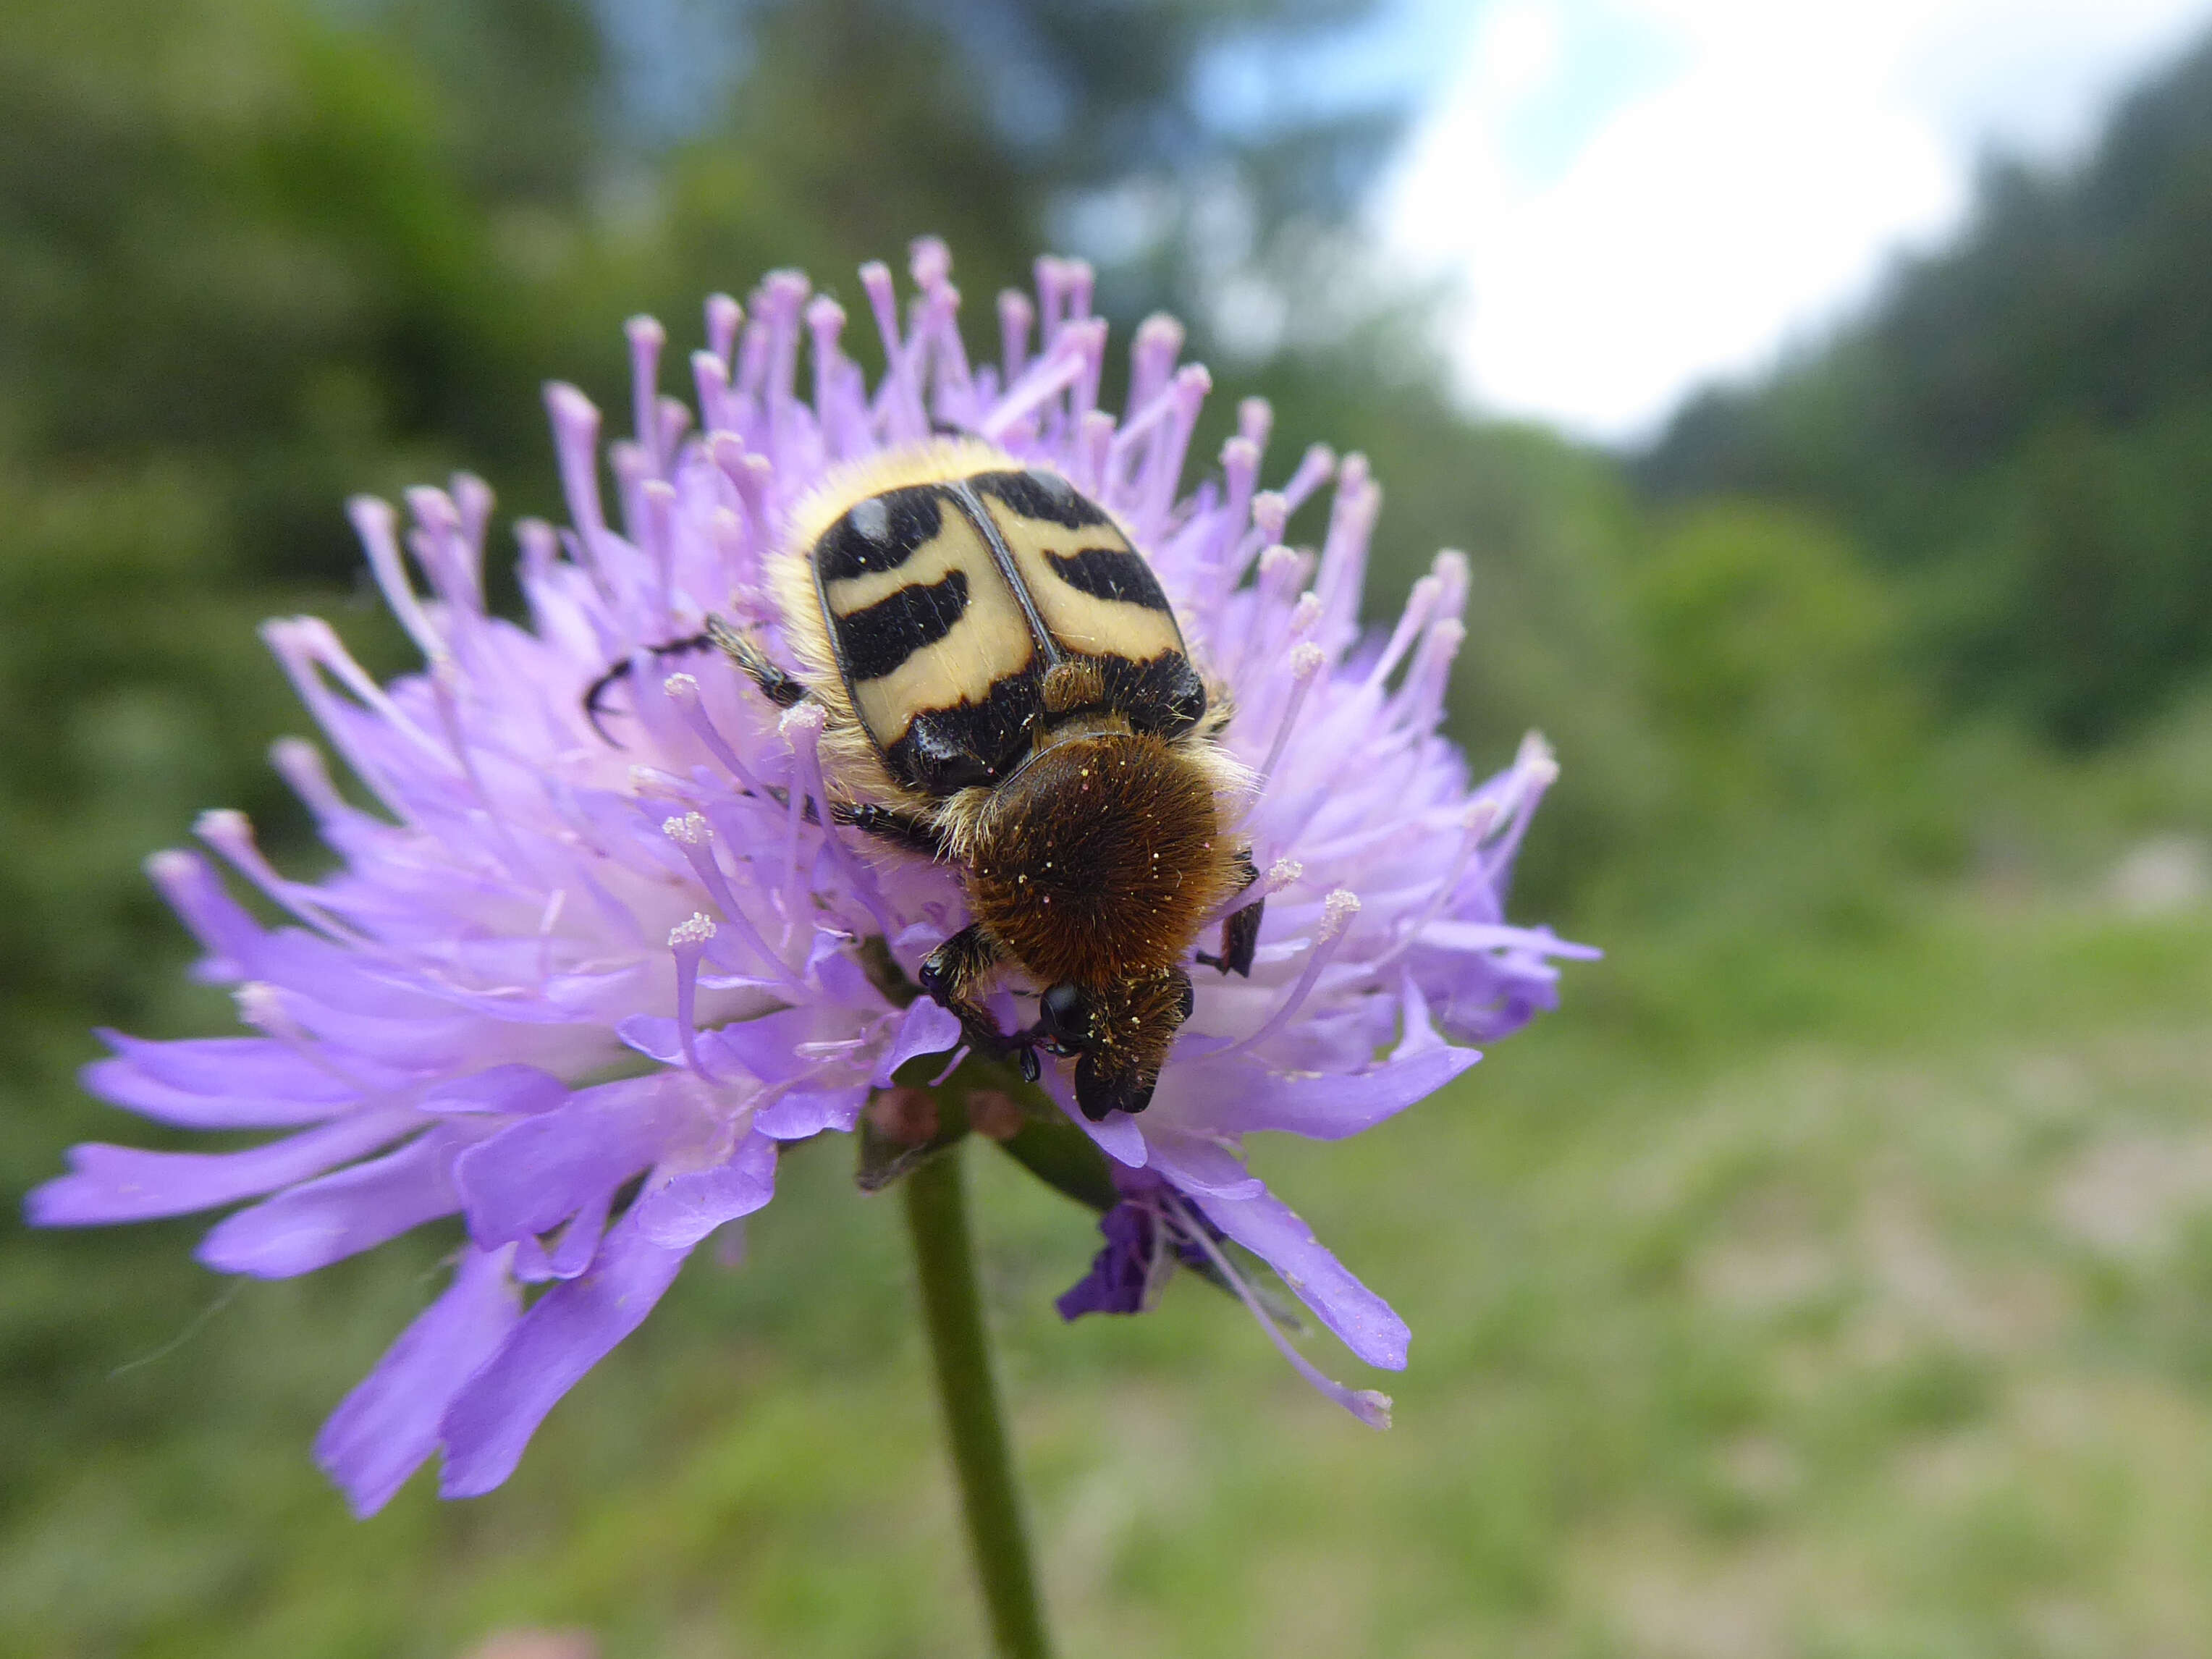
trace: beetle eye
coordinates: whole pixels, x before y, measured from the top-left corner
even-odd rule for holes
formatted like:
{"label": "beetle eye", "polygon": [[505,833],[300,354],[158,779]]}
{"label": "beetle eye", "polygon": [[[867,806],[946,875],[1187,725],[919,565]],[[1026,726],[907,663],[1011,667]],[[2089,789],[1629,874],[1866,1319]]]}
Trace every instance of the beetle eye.
{"label": "beetle eye", "polygon": [[1040,1019],[1048,1035],[1058,1042],[1073,1046],[1088,1042],[1091,1031],[1091,1012],[1089,999],[1079,986],[1063,981],[1048,988],[1040,999]]}

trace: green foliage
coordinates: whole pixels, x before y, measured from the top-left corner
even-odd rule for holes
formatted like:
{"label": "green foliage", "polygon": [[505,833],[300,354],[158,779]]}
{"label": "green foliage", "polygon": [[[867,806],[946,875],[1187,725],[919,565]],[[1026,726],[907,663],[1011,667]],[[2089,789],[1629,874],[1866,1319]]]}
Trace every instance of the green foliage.
{"label": "green foliage", "polygon": [[2212,396],[2171,406],[2123,430],[2069,419],[2039,429],[1982,481],[1981,543],[1963,552],[1930,610],[1958,617],[1954,672],[2014,700],[2044,728],[2075,747],[2109,740],[2130,712],[2157,708],[2212,656]]}
{"label": "green foliage", "polygon": [[1829,526],[1790,510],[1756,502],[1720,502],[1684,514],[1663,532],[1636,574],[1632,591],[1654,718],[1668,741],[1678,810],[1703,825],[1736,822],[1764,836],[1794,817],[1831,815],[1896,781],[1883,775],[1907,754],[1914,708],[1900,666],[1893,608],[1855,550]]}

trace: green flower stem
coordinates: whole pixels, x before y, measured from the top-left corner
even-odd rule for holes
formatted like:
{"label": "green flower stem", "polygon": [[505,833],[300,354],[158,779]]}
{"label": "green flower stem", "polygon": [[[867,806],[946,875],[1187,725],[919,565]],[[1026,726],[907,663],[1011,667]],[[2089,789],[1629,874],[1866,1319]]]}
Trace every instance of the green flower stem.
{"label": "green flower stem", "polygon": [[924,1162],[902,1182],[939,1397],[958,1478],[971,1549],[1001,1659],[1047,1659],[1050,1652],[983,1319],[966,1212],[961,1148],[957,1144]]}

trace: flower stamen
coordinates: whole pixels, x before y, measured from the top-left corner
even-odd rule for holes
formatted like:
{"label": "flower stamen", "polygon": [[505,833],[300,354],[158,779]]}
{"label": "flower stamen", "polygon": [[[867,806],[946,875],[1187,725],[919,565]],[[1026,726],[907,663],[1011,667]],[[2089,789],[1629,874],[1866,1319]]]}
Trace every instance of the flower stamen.
{"label": "flower stamen", "polygon": [[696,1005],[700,964],[707,943],[716,936],[716,924],[702,912],[697,912],[670,932],[667,941],[677,966],[677,1022],[680,1045],[688,1066],[696,1075],[710,1083],[717,1080],[702,1063],[698,1054],[696,1023]]}
{"label": "flower stamen", "polygon": [[1297,1351],[1224,1252],[1214,1242],[1208,1229],[1194,1219],[1188,1205],[1180,1197],[1170,1195],[1165,1200],[1178,1212],[1176,1228],[1192,1241],[1224,1278],[1287,1362],[1314,1388],[1370,1427],[1380,1430],[1390,1427],[1393,1402],[1389,1395],[1374,1389],[1352,1389],[1329,1378]]}
{"label": "flower stamen", "polygon": [[714,831],[706,817],[695,810],[679,817],[667,817],[661,825],[663,835],[677,847],[729,923],[734,927],[750,948],[787,983],[798,984],[797,975],[757,931],[730,888],[713,849]]}
{"label": "flower stamen", "polygon": [[751,794],[765,796],[769,791],[726,742],[704,708],[700,681],[687,672],[676,672],[663,680],[663,690],[686,724],[717,762]]}
{"label": "flower stamen", "polygon": [[1267,1019],[1253,1033],[1215,1052],[1224,1057],[1250,1051],[1280,1031],[1297,1016],[1324,970],[1337,952],[1351,923],[1361,909],[1360,899],[1348,890],[1338,888],[1324,897],[1322,916],[1303,970],[1286,996]]}
{"label": "flower stamen", "polygon": [[1255,801],[1264,794],[1275,769],[1285,751],[1300,713],[1315,683],[1327,662],[1326,653],[1309,642],[1296,647],[1291,653],[1291,677],[1290,695],[1269,750],[1258,772],[1253,798]]}

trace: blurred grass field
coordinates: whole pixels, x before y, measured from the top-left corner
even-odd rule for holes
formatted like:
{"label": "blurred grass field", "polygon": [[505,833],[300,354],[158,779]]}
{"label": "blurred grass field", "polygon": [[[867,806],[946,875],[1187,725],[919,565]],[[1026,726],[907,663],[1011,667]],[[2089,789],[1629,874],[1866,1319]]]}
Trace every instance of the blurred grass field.
{"label": "blurred grass field", "polygon": [[[1087,1218],[980,1145],[968,1157],[1051,1605],[1070,1655],[1996,1656],[2199,1653],[2211,1625],[2212,1147],[2201,1103],[2212,1052],[2212,927],[2200,912],[2131,920],[2096,904],[1980,897],[1934,902],[1909,927],[1746,975],[1632,939],[1569,981],[1567,1011],[1502,1047],[1454,1090],[1358,1143],[1261,1147],[1259,1166],[1414,1327],[1413,1367],[1392,1379],[1397,1427],[1377,1436],[1330,1409],[1284,1369],[1240,1310],[1187,1279],[1150,1319],[1060,1324],[1048,1305],[1092,1249]],[[502,1626],[587,1626],[612,1656],[970,1654],[981,1642],[915,1326],[896,1205],[854,1192],[842,1143],[800,1150],[735,1272],[702,1255],[651,1322],[557,1411],[514,1482],[487,1500],[445,1506],[420,1479],[375,1525],[357,1527],[306,1459],[314,1425],[425,1293],[437,1246],[426,1242],[294,1285],[191,1285],[170,1312],[180,1343],[111,1376],[117,1356],[87,1349],[70,1386],[88,1409],[137,1425],[122,1443],[56,1449],[0,1537],[0,1650],[27,1655],[447,1656]]]}

